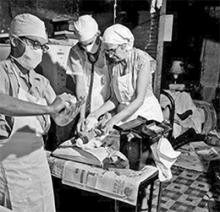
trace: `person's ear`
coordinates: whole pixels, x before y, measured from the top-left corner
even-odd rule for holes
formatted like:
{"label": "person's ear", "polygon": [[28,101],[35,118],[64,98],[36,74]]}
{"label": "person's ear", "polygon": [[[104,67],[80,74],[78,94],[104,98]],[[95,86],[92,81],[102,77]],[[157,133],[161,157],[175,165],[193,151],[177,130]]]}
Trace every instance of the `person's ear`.
{"label": "person's ear", "polygon": [[97,36],[100,36],[101,34],[100,30],[97,31]]}
{"label": "person's ear", "polygon": [[15,37],[11,37],[10,39],[11,47],[11,55],[17,58],[17,57],[21,57],[25,51],[25,47],[26,48],[24,43],[22,43],[22,41]]}
{"label": "person's ear", "polygon": [[97,32],[97,37],[95,42],[97,46],[98,45],[99,45],[101,41],[100,35],[101,35],[100,31]]}

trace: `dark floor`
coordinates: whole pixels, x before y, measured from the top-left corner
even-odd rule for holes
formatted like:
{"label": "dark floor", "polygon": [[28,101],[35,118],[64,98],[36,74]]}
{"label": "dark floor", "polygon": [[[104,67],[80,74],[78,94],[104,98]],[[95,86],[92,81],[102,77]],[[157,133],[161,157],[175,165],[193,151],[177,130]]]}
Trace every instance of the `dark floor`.
{"label": "dark floor", "polygon": [[54,183],[58,189],[56,190],[55,195],[57,212],[110,212],[114,211],[114,201],[104,197],[88,192],[73,188],[69,187],[70,186],[61,185],[59,181],[55,177],[54,179]]}

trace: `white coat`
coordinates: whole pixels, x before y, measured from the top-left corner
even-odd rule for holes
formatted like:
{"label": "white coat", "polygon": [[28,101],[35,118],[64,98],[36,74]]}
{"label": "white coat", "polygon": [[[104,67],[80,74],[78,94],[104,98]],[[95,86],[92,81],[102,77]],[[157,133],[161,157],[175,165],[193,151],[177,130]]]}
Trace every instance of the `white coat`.
{"label": "white coat", "polygon": [[[5,178],[6,187],[12,210],[16,212],[55,212],[54,193],[53,195],[52,182],[49,167],[47,161],[46,153],[43,147],[43,140],[41,135],[44,133],[45,128],[36,116],[27,116],[23,117],[14,117],[14,124],[9,138],[0,143],[0,164],[4,175],[1,176],[2,172],[0,170],[0,177]],[[45,99],[41,98],[37,99],[29,93],[22,89],[20,79],[16,71],[14,71],[18,81],[19,86],[18,95],[19,99],[41,104],[46,104]]]}

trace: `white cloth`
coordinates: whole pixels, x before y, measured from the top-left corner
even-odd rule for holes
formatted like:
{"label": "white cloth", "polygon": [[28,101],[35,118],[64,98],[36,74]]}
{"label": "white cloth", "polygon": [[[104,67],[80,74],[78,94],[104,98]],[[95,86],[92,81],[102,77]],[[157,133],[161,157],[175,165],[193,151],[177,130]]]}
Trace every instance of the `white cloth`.
{"label": "white cloth", "polygon": [[155,120],[159,122],[162,122],[163,120],[163,116],[160,105],[156,97],[152,95],[145,98],[144,102],[137,111],[130,116],[125,120],[121,120],[123,121],[121,123],[130,121],[137,118],[139,116],[141,116],[149,120]]}
{"label": "white cloth", "polygon": [[48,39],[48,37],[46,33],[46,30],[44,22],[37,17],[31,14],[27,13],[23,13],[16,16],[14,18],[11,23],[10,28],[10,36],[16,35],[19,36],[28,36],[26,37],[32,36],[41,38],[43,43],[47,43]]}
{"label": "white cloth", "polygon": [[161,182],[170,180],[172,177],[171,167],[175,162],[180,153],[179,151],[175,151],[170,143],[166,138],[162,137],[159,141],[159,142],[152,145],[151,144],[151,149],[153,154],[156,165],[159,171],[159,179]]}
{"label": "white cloth", "polygon": [[121,45],[122,44],[127,44],[127,48],[128,50],[133,48],[134,41],[134,37],[130,30],[126,27],[120,24],[115,24],[107,28],[104,32],[103,37],[103,41],[104,43],[113,44]]}
{"label": "white cloth", "polygon": [[76,139],[76,146],[77,146],[82,149],[92,149],[101,147],[102,143],[102,140],[98,138],[94,138],[90,140],[89,141],[88,143],[84,144],[82,139],[81,138],[77,138],[79,139]]}
{"label": "white cloth", "polygon": [[3,212],[13,212],[13,211],[4,207],[0,206],[0,211]]}
{"label": "white cloth", "polygon": [[95,128],[95,126],[96,128],[98,124],[98,120],[93,116],[88,116],[86,120],[86,131],[90,131],[90,130]]}
{"label": "white cloth", "polygon": [[[22,117],[14,117],[14,122],[10,138],[0,145],[0,162],[5,172],[5,176],[9,193],[12,210],[18,212],[55,212],[55,208],[54,197],[50,172],[44,147],[44,143],[41,135],[46,130],[42,125],[37,117],[38,116],[26,116]],[[41,104],[46,104],[45,99],[38,99],[38,102],[33,96],[22,89],[20,80],[14,69],[14,72],[18,80],[19,85],[18,96],[19,99]]]}
{"label": "white cloth", "polygon": [[[174,118],[175,122],[173,128],[173,133],[174,137],[176,137],[180,135],[184,130],[184,129],[193,128],[197,133],[201,133],[202,131],[202,124],[203,124],[205,120],[204,113],[201,109],[197,108],[192,99],[189,93],[185,92],[175,91],[171,91],[167,90],[168,93],[173,97],[175,104],[175,114]],[[160,100],[161,107],[164,108],[170,104],[170,102],[165,95],[161,95]],[[192,115],[183,120],[180,119],[177,114],[182,114],[188,110],[192,110]]]}
{"label": "white cloth", "polygon": [[98,25],[96,21],[92,16],[88,15],[81,15],[78,20],[73,23],[74,30],[79,41],[81,42],[86,41],[92,38],[97,34],[99,30],[98,29]]}

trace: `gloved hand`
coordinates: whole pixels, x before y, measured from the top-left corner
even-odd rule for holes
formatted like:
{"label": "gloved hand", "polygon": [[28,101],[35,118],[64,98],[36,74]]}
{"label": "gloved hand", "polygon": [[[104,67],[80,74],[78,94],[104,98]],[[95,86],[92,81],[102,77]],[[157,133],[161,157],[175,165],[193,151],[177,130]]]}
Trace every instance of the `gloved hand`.
{"label": "gloved hand", "polygon": [[60,126],[64,126],[68,124],[76,117],[80,110],[82,103],[83,105],[84,99],[80,99],[78,102],[75,96],[65,93],[62,94],[58,96],[65,102],[65,110],[63,110],[59,113],[55,114],[53,117],[56,124]]}
{"label": "gloved hand", "polygon": [[71,110],[79,108],[82,104],[83,102],[84,104],[84,100],[85,99],[81,98],[77,101],[76,97],[70,94],[64,93],[58,96],[66,102],[66,108],[67,110],[71,108]]}
{"label": "gloved hand", "polygon": [[96,128],[98,125],[98,121],[96,117],[91,115],[89,115],[86,119],[85,125],[85,129],[86,131],[90,131],[92,129]]}
{"label": "gloved hand", "polygon": [[100,117],[99,118],[99,124],[101,128],[104,128],[106,124],[112,117],[112,115],[111,114],[107,112],[108,113],[106,113]]}
{"label": "gloved hand", "polygon": [[113,121],[115,120],[111,119],[108,121],[107,121],[103,127],[103,132],[104,130],[105,134],[109,134],[112,130],[113,132],[113,126],[117,123]]}
{"label": "gloved hand", "polygon": [[63,99],[58,96],[57,96],[52,103],[48,105],[49,110],[49,114],[53,117],[55,115],[59,113],[63,113],[61,112],[65,111],[66,107],[66,103]]}

